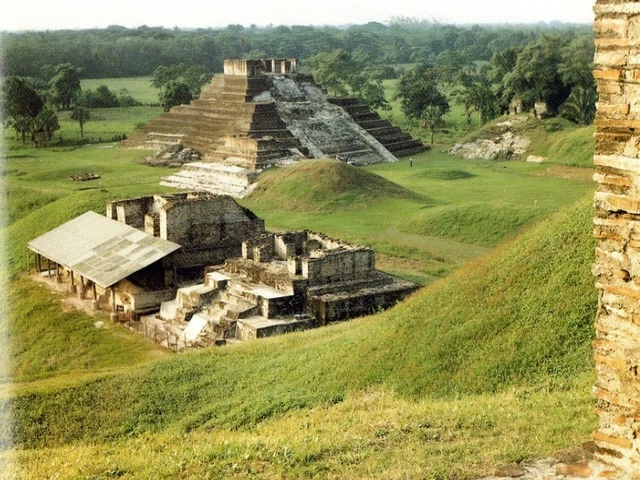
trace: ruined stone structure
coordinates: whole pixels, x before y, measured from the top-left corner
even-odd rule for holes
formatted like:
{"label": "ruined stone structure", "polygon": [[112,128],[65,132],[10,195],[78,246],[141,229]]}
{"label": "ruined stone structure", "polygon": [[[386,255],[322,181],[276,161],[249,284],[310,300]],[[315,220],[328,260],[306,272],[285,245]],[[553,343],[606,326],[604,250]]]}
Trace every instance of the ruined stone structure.
{"label": "ruined stone structure", "polygon": [[173,264],[178,273],[188,274],[192,270],[200,276],[205,266],[220,264],[226,259],[240,256],[242,251],[242,241],[264,233],[264,221],[249,210],[239,205],[229,196],[212,195],[206,192],[188,192],[169,195],[152,195],[107,203],[107,217],[144,231],[148,234],[180,245],[181,249],[173,255]]}
{"label": "ruined stone structure", "polygon": [[223,268],[215,268],[205,274],[204,283],[179,289],[175,299],[162,304],[160,315],[176,339],[207,344],[233,339],[246,340],[325,324],[331,322],[368,314],[390,307],[416,289],[417,285],[375,270],[375,253],[369,248],[344,243],[316,233],[300,231],[281,234],[268,233],[246,240],[242,247],[242,257],[226,259]]}
{"label": "ruined stone structure", "polygon": [[197,189],[241,197],[248,192],[258,173],[269,166],[286,164],[305,158],[335,157],[355,165],[397,161],[396,157],[419,153],[427,147],[353,99],[329,100],[326,93],[313,82],[312,78],[297,73],[297,59],[241,60],[229,59],[224,62],[224,75],[214,79],[191,104],[178,106],[153,120],[123,143],[124,146],[163,149],[179,143],[200,153],[203,161],[186,164],[181,171],[164,179],[163,184],[180,188]]}
{"label": "ruined stone structure", "polygon": [[[200,192],[188,192],[169,195],[155,195],[108,202],[106,216],[88,212],[29,242],[28,248],[36,254],[35,265],[37,274],[68,285],[69,291],[93,302],[93,309],[110,309],[114,318],[139,324],[140,318],[153,325],[154,336],[160,332],[167,345],[177,349],[190,345],[208,345],[233,339],[246,340],[325,324],[374,312],[393,305],[418,287],[414,284],[375,270],[375,253],[369,248],[352,245],[307,231],[278,234],[266,233],[263,221],[229,197]],[[204,276],[203,284],[194,284]]]}
{"label": "ruined stone structure", "polygon": [[595,197],[595,235],[597,239],[596,261],[593,269],[599,292],[599,306],[596,322],[595,356],[597,377],[596,392],[599,427],[593,436],[599,448],[597,455],[601,461],[618,470],[609,472],[608,478],[640,478],[640,196],[640,1],[598,0],[595,7],[596,51],[595,61],[599,98],[596,121],[595,179],[598,185]]}

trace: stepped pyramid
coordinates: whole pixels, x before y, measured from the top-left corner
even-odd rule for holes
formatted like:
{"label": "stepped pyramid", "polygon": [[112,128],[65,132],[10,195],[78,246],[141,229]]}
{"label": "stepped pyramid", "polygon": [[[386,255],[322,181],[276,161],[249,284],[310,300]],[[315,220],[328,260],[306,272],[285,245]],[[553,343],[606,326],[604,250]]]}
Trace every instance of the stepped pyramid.
{"label": "stepped pyramid", "polygon": [[257,175],[266,167],[286,164],[306,158],[334,157],[354,165],[397,161],[397,157],[421,152],[427,147],[353,99],[328,99],[326,92],[313,83],[311,76],[297,74],[297,59],[231,60],[224,61],[224,75],[214,79],[191,104],[178,106],[152,120],[123,143],[125,147],[150,148],[160,151],[177,144],[193,149],[200,153],[202,161],[185,164],[179,173],[163,178],[162,184],[182,188],[203,190],[240,197],[248,193]]}

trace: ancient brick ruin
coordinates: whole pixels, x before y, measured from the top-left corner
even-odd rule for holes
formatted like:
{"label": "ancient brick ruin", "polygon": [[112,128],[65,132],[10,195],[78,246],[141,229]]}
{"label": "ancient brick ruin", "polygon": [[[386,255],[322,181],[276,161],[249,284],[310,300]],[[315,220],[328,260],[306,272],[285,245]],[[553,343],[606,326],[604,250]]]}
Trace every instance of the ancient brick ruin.
{"label": "ancient brick ruin", "polygon": [[599,292],[599,306],[596,322],[595,356],[597,377],[596,392],[599,427],[593,436],[599,448],[597,455],[600,460],[614,470],[609,471],[607,478],[640,478],[640,472],[640,313],[640,47],[640,1],[598,0],[595,7],[596,53],[595,60],[599,99],[596,123],[595,179],[598,185],[595,197],[595,235],[597,239],[596,261],[593,269]]}
{"label": "ancient brick ruin", "polygon": [[181,249],[172,255],[173,266],[177,273],[188,277],[190,271],[194,271],[199,275],[205,266],[223,263],[226,258],[240,257],[242,250],[242,242],[265,232],[263,220],[259,218],[252,212],[236,203],[231,197],[211,195],[205,192],[188,192],[168,195],[157,195],[140,197],[111,202],[107,204],[106,213],[107,217],[144,231],[148,234],[180,245]]}
{"label": "ancient brick ruin", "polygon": [[230,197],[202,192],[187,192],[169,195],[155,195],[108,202],[106,216],[88,212],[29,242],[29,249],[36,254],[35,269],[40,276],[53,279],[81,298],[92,302],[92,308],[111,310],[113,319],[127,322],[138,331],[150,332],[167,346],[176,349],[258,338],[322,325],[375,312],[392,306],[417,288],[415,284],[375,270],[375,253],[369,248],[349,244],[307,231],[272,234],[265,232],[264,222]]}
{"label": "ancient brick ruin", "polygon": [[212,81],[190,105],[180,105],[153,120],[123,143],[124,146],[163,149],[178,143],[200,153],[202,161],[187,163],[179,172],[164,179],[162,184],[179,188],[196,189],[242,197],[248,192],[258,173],[269,166],[286,164],[305,158],[337,158],[355,165],[397,161],[397,157],[415,154],[428,148],[355,99],[332,99],[307,76],[298,73],[297,59],[241,60],[228,59],[224,63],[224,75],[214,77]]}
{"label": "ancient brick ruin", "polygon": [[180,341],[207,344],[218,343],[233,339],[245,340],[322,325],[331,322],[373,313],[394,305],[417,288],[416,284],[396,278],[375,269],[375,254],[371,249],[342,242],[314,232],[300,231],[281,234],[268,233],[243,241],[242,257],[226,259],[223,268],[213,268],[205,274],[203,283],[179,289],[175,299],[161,304],[160,317],[166,322],[164,328],[170,331],[180,347]]}

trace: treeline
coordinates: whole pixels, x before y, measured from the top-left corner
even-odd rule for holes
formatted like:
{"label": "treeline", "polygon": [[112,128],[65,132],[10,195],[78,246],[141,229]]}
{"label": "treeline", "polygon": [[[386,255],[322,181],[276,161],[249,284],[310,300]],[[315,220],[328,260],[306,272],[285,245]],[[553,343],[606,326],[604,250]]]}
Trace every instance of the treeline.
{"label": "treeline", "polygon": [[319,53],[342,49],[359,62],[376,65],[393,65],[411,63],[436,65],[451,62],[453,57],[462,61],[488,61],[497,53],[511,47],[524,46],[546,34],[592,37],[592,28],[586,25],[547,24],[508,26],[454,26],[397,17],[386,25],[374,22],[341,28],[335,27],[292,26],[262,27],[233,25],[220,29],[182,30],[143,26],[133,29],[117,26],[104,29],[8,33],[2,33],[0,39],[3,46],[4,76],[39,77],[43,71],[59,64],[70,63],[81,69],[84,78],[124,77],[152,75],[160,65],[186,64],[202,66],[206,71],[221,72],[224,58],[297,57],[303,61]]}

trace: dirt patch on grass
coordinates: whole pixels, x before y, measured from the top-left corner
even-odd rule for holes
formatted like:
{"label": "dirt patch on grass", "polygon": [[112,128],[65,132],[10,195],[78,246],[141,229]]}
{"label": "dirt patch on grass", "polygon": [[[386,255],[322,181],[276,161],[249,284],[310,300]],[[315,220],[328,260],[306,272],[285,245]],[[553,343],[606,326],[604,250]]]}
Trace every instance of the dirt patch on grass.
{"label": "dirt patch on grass", "polygon": [[589,168],[573,167],[569,166],[555,165],[549,167],[542,171],[536,173],[535,176],[550,177],[554,177],[566,179],[593,182],[593,169]]}

